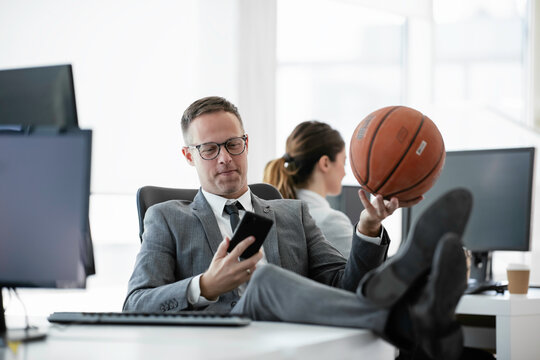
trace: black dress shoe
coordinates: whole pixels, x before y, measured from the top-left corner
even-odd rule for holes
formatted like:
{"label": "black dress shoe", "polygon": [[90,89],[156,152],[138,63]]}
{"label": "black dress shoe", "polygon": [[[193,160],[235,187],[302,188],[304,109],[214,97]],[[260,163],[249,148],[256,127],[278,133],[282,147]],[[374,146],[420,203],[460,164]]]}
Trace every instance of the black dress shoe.
{"label": "black dress shoe", "polygon": [[458,359],[463,349],[463,336],[461,327],[455,318],[455,310],[460,299],[467,287],[467,269],[466,260],[460,237],[452,233],[443,235],[434,253],[432,269],[425,285],[414,304],[410,308],[410,315],[417,344],[431,359]]}
{"label": "black dress shoe", "polygon": [[357,293],[382,307],[389,307],[393,305],[404,296],[406,292],[428,273],[432,265],[433,255],[440,239],[447,233],[453,233],[461,237],[470,214],[472,203],[472,195],[467,189],[459,188],[450,191],[439,198],[422,213],[410,232],[406,242],[400,248],[397,254],[378,267],[364,276],[357,289]]}

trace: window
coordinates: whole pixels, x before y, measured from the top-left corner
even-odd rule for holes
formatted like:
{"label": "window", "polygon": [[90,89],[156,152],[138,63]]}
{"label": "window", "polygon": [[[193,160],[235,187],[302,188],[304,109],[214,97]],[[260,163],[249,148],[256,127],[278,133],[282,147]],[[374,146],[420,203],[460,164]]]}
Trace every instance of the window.
{"label": "window", "polygon": [[489,0],[461,1],[435,0],[434,5],[435,55],[434,68],[434,99],[436,103],[466,103],[486,108],[513,121],[526,122],[526,64],[528,24],[526,10],[526,1],[512,0]]}
{"label": "window", "polygon": [[[286,0],[278,1],[277,40],[277,89],[276,100],[277,112],[276,147],[279,155],[283,152],[286,138],[295,126],[302,121],[315,119],[329,123],[340,131],[348,144],[348,136],[365,116],[377,108],[402,102],[404,78],[404,45],[405,17],[366,8],[355,3],[331,0]],[[344,182],[356,182],[349,173]]]}

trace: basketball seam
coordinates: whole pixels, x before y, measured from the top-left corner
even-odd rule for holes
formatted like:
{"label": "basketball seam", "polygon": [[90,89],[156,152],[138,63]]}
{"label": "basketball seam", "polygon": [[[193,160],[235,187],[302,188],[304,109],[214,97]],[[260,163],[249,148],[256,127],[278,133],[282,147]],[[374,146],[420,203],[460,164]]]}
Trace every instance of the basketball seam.
{"label": "basketball seam", "polygon": [[365,184],[369,183],[371,155],[374,141],[380,128],[384,122],[392,112],[401,107],[402,106],[395,106],[391,109],[390,109],[382,119],[375,130],[374,134],[371,138],[366,165],[367,166],[366,173],[366,177]]}
{"label": "basketball seam", "polygon": [[[357,170],[354,166],[351,166],[351,170],[352,169],[354,174],[357,178],[358,179],[360,184],[364,189],[370,193],[373,193],[373,191],[362,178]],[[353,153],[352,151],[350,155],[351,159],[351,163],[354,163],[353,157]]]}
{"label": "basketball seam", "polygon": [[353,169],[354,173],[358,178],[359,180],[360,178],[360,183],[361,185],[367,187],[365,188],[369,189],[369,187],[361,177],[356,169]]}
{"label": "basketball seam", "polygon": [[388,181],[395,172],[404,159],[407,155],[418,135],[424,123],[424,115],[422,115],[422,118],[420,123],[406,150],[403,153],[401,157],[389,174],[387,176],[375,191],[379,191]]}
{"label": "basketball seam", "polygon": [[[407,191],[411,190],[420,184],[433,173],[443,158],[444,150],[442,150],[438,160],[432,169],[421,179],[416,183],[409,187],[398,191],[388,195],[388,197],[391,197]],[[405,201],[412,200],[414,199],[407,199],[409,200],[405,200]]]}
{"label": "basketball seam", "polygon": [[350,158],[351,169],[352,169],[354,174],[362,185],[367,185],[363,178],[361,177],[359,172],[354,165],[353,167],[352,164],[355,164],[354,155],[354,151],[350,151]]}
{"label": "basketball seam", "polygon": [[[355,167],[351,166],[352,169],[354,174],[359,180],[361,186],[366,190],[371,193],[373,193],[373,191],[362,178],[358,172]],[[351,155],[351,162],[353,158],[352,152]]]}

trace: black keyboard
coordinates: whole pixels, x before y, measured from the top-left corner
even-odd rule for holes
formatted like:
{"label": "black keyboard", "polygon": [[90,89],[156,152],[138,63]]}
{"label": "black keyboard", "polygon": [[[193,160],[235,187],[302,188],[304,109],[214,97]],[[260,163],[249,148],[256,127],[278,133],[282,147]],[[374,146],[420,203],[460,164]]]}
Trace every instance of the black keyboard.
{"label": "black keyboard", "polygon": [[98,325],[102,324],[133,325],[180,325],[203,326],[243,326],[248,325],[251,321],[249,317],[242,315],[235,315],[224,313],[217,313],[198,311],[183,311],[175,313],[154,313],[132,312],[55,312],[48,317],[48,322],[67,324],[93,324]]}
{"label": "black keyboard", "polygon": [[467,294],[480,294],[486,292],[494,291],[499,294],[504,294],[508,287],[506,282],[478,282],[470,280],[467,288],[464,293]]}

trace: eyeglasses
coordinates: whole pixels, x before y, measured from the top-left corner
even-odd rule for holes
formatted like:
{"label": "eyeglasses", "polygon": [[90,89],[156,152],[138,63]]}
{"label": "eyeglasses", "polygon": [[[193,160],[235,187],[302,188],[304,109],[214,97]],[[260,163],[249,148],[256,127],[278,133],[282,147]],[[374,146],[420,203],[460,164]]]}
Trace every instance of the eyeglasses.
{"label": "eyeglasses", "polygon": [[187,148],[196,148],[198,151],[202,159],[207,160],[212,160],[216,158],[220,154],[221,146],[224,146],[228,153],[232,155],[238,155],[242,154],[245,150],[246,145],[247,135],[242,135],[244,136],[231,138],[224,142],[223,143],[209,142],[197,145],[191,145]]}

